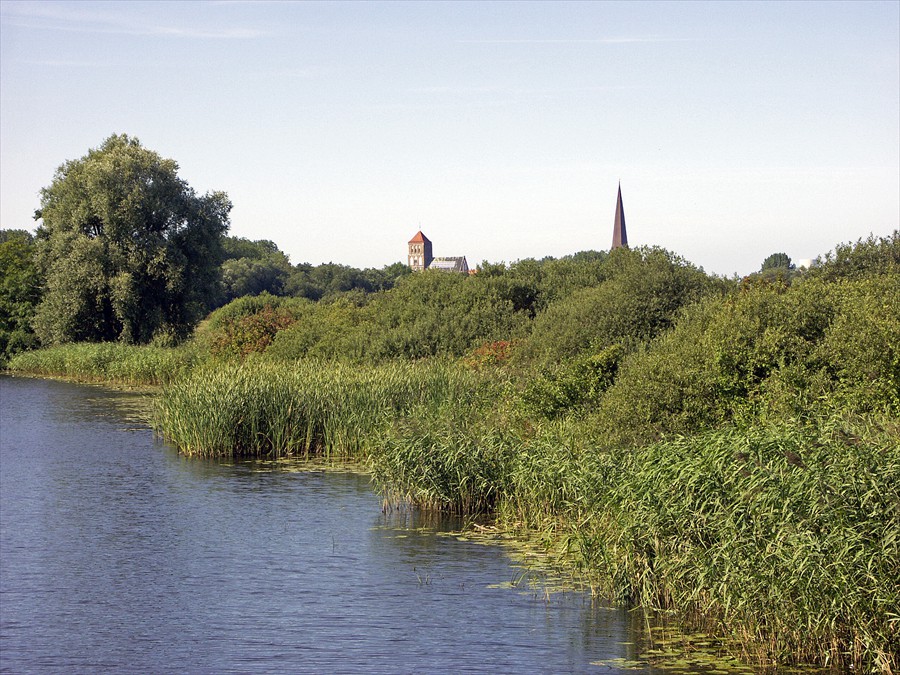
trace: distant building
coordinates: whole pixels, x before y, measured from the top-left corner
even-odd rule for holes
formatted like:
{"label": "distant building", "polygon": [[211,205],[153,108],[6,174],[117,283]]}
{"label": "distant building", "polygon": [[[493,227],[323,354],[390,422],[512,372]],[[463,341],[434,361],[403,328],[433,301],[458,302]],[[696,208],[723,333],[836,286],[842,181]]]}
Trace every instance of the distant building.
{"label": "distant building", "polygon": [[451,272],[469,273],[469,268],[465,256],[449,257],[433,257],[432,243],[420,230],[408,243],[408,265],[414,271],[423,271],[427,269],[434,269]]}
{"label": "distant building", "polygon": [[623,247],[628,248],[624,211],[621,192],[621,185],[619,185],[614,223],[614,229],[612,243],[612,249]]}
{"label": "distant building", "polygon": [[428,268],[433,260],[432,249],[432,243],[420,230],[408,243],[408,265],[414,271],[422,271]]}
{"label": "distant building", "polygon": [[438,269],[444,271],[451,271],[469,274],[469,268],[465,256],[461,256],[457,257],[435,257],[427,269]]}

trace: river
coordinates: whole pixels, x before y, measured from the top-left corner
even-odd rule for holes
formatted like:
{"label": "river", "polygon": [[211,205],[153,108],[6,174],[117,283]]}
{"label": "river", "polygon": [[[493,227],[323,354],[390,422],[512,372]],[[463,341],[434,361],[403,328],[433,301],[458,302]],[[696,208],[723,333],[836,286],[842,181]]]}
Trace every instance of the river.
{"label": "river", "polygon": [[221,462],[186,458],[158,440],[132,409],[137,395],[98,387],[0,376],[0,672],[44,672],[251,673],[262,672],[352,673],[528,673],[613,672],[616,666],[595,664],[633,656],[634,622],[626,611],[608,608],[577,592],[547,594],[532,586],[508,587],[523,574],[500,547],[465,541],[445,534],[461,526],[456,520],[399,511],[384,513],[366,475],[344,471],[298,470],[260,462]]}

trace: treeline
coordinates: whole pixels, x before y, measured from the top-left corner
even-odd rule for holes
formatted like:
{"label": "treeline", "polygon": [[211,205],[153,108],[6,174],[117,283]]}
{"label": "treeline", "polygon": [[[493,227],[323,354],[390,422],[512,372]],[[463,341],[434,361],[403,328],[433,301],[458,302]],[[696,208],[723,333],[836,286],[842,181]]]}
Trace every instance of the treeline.
{"label": "treeline", "polygon": [[177,174],[177,163],[143,147],[137,139],[115,134],[81,158],[65,162],[57,170],[50,185],[43,189],[35,218],[40,222],[34,235],[25,230],[0,230],[0,366],[13,354],[26,349],[77,342],[113,342],[170,346],[183,342],[208,312],[239,297],[263,293],[317,300],[345,292],[370,293],[387,289],[410,270],[398,263],[381,269],[359,270],[340,265],[293,265],[274,243],[226,236],[232,204],[222,191],[199,195]]}
{"label": "treeline", "polygon": [[[221,242],[221,261],[217,274],[217,281],[202,306],[208,312],[239,298],[264,294],[287,298],[303,298],[313,301],[332,299],[342,294],[363,295],[388,290],[401,278],[411,273],[409,267],[399,262],[379,269],[371,268],[363,269],[332,263],[314,266],[307,263],[292,265],[287,255],[280,251],[273,242],[266,240],[252,241],[241,237],[223,236]],[[26,230],[0,230],[0,367],[14,354],[41,346],[81,341],[96,336],[86,335],[73,324],[68,331],[52,335],[45,331],[43,343],[36,332],[35,319],[48,281],[40,262],[38,237]],[[164,330],[148,337],[159,346],[172,346],[180,341]],[[98,336],[116,342],[133,343],[121,332]],[[102,305],[102,301],[95,301],[92,306]]]}
{"label": "treeline", "polygon": [[221,266],[221,292],[215,303],[220,306],[238,298],[266,293],[278,296],[305,298],[316,301],[342,293],[353,291],[360,293],[372,293],[390,289],[398,279],[410,273],[409,267],[399,262],[377,269],[373,268],[361,269],[333,263],[327,263],[316,266],[306,263],[292,265],[287,255],[280,251],[275,243],[267,240],[252,241],[245,238],[227,237],[223,240],[224,260]]}

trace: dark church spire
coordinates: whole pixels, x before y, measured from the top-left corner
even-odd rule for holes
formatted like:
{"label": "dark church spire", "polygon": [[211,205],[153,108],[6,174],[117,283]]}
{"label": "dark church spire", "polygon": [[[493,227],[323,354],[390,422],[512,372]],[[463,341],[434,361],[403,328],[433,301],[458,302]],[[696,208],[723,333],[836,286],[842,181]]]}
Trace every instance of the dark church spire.
{"label": "dark church spire", "polygon": [[619,185],[617,201],[614,224],[614,228],[612,244],[612,249],[623,247],[628,247],[624,211],[621,192],[621,185]]}

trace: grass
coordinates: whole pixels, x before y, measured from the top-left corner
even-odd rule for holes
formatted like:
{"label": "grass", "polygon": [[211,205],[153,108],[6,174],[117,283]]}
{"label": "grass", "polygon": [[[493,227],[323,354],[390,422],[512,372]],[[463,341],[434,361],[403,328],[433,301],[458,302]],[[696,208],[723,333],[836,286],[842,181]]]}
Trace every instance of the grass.
{"label": "grass", "polygon": [[135,346],[118,343],[77,343],[57,346],[21,353],[13,357],[7,367],[13,373],[67,378],[84,382],[101,382],[132,385],[161,385],[172,381],[190,371],[198,361],[197,353],[189,347],[169,348],[150,346]]}
{"label": "grass", "polygon": [[370,368],[307,361],[292,363],[250,359],[243,363],[217,364],[199,368],[183,379],[165,388],[158,402],[155,427],[188,455],[272,457],[315,454],[319,455],[365,458],[379,441],[383,429],[418,406],[430,407],[447,400],[466,400],[479,396],[480,380],[472,374],[450,365],[433,362],[426,368],[418,364],[399,363]]}
{"label": "grass", "polygon": [[895,417],[841,417],[835,413],[744,428],[731,426],[689,437],[675,437],[642,447],[606,446],[586,418],[575,415],[537,422],[524,419],[504,383],[446,362],[415,362],[366,367],[304,361],[289,364],[253,357],[242,364],[205,365],[163,389],[156,411],[156,426],[165,437],[191,455],[269,457],[314,455],[363,459],[371,469],[376,485],[389,502],[463,513],[495,513],[506,528],[526,528],[586,576],[598,595],[651,609],[676,610],[738,646],[745,660],[768,666],[796,663],[816,663],[876,672],[897,671],[900,639],[900,426]]}
{"label": "grass", "polygon": [[500,507],[505,522],[541,529],[590,575],[599,593],[648,608],[671,609],[704,617],[705,625],[737,642],[749,660],[766,665],[805,662],[836,665],[877,672],[896,672],[900,638],[900,431],[895,420],[882,423],[828,419],[811,426],[783,425],[749,430],[729,429],[659,443],[633,451],[546,453],[542,448],[525,448],[514,465],[508,497]]}

